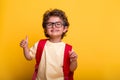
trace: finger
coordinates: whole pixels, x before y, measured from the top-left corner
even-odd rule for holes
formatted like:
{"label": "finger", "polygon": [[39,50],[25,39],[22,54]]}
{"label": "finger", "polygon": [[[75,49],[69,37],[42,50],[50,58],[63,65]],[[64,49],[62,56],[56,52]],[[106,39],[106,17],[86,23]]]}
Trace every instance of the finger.
{"label": "finger", "polygon": [[71,53],[70,57],[73,58],[77,57],[77,54],[75,52],[71,52]]}
{"label": "finger", "polygon": [[23,39],[20,43],[20,45],[22,48],[25,44],[26,46],[26,41],[24,40]]}
{"label": "finger", "polygon": [[70,57],[70,61],[72,62],[77,60],[77,56],[73,56],[75,57]]}
{"label": "finger", "polygon": [[20,45],[21,45],[25,44],[25,40],[21,41]]}
{"label": "finger", "polygon": [[25,44],[27,42],[24,40],[22,40],[20,44]]}
{"label": "finger", "polygon": [[26,43],[21,43],[20,45],[21,47],[25,47],[26,45]]}
{"label": "finger", "polygon": [[70,51],[70,53],[69,53],[71,57],[75,56],[75,52],[74,51]]}
{"label": "finger", "polygon": [[69,52],[70,57],[73,53],[73,51],[69,51]]}
{"label": "finger", "polygon": [[26,40],[27,43],[28,41],[28,37],[27,35],[25,40]]}
{"label": "finger", "polygon": [[20,44],[21,47],[24,47],[24,44]]}

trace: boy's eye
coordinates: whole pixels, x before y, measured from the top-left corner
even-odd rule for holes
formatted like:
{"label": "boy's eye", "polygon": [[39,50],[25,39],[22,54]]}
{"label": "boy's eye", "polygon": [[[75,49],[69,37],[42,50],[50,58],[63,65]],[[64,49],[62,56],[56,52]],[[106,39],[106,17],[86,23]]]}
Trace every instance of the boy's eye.
{"label": "boy's eye", "polygon": [[56,26],[58,26],[62,25],[59,21],[58,23],[57,21]]}
{"label": "boy's eye", "polygon": [[51,23],[47,23],[47,26],[51,26],[53,24]]}

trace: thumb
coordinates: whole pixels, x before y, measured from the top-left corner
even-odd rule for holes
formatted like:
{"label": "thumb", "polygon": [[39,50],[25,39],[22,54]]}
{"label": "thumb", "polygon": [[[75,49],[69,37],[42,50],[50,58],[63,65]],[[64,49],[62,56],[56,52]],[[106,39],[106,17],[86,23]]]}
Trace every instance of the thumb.
{"label": "thumb", "polygon": [[69,55],[71,56],[72,55],[72,51],[69,51]]}
{"label": "thumb", "polygon": [[25,41],[28,42],[28,37],[27,35]]}

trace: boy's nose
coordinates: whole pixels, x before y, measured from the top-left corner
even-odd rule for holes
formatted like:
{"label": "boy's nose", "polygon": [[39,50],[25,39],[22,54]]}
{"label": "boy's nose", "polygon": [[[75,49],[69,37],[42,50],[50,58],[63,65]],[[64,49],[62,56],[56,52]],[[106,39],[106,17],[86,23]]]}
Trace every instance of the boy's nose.
{"label": "boy's nose", "polygon": [[56,28],[56,25],[54,24],[52,24],[52,28]]}

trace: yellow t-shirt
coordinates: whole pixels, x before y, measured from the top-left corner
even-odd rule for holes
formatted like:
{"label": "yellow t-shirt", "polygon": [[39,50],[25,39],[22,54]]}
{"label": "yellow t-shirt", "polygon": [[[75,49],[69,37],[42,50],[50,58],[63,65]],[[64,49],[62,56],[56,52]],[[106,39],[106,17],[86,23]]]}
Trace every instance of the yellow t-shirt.
{"label": "yellow t-shirt", "polygon": [[[36,80],[64,80],[63,69],[63,61],[64,55],[65,43],[63,42],[53,43],[48,40],[47,41],[44,48],[41,59],[38,70],[38,72]],[[34,46],[30,48],[30,54],[32,58],[35,58],[37,48],[38,42],[34,44]]]}

